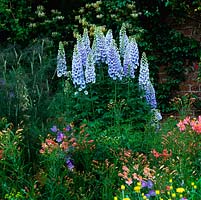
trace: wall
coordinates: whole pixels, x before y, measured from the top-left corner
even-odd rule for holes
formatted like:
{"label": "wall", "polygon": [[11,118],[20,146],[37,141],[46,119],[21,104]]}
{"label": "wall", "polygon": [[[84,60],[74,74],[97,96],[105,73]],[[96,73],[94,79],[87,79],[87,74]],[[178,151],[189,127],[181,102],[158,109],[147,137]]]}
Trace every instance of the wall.
{"label": "wall", "polygon": [[[201,106],[201,82],[198,81],[198,66],[199,68],[198,62],[200,61],[196,61],[188,67],[191,69],[186,72],[186,80],[179,85],[179,91],[175,91],[175,96],[181,96],[189,94],[193,94],[197,96],[200,100],[200,108]],[[196,40],[201,43],[201,19],[196,16],[191,16],[193,17],[189,17],[181,22],[180,24],[176,23],[173,21],[169,20],[169,25],[173,28],[185,35],[187,37],[192,38]],[[163,83],[165,82],[167,78],[165,70],[165,66],[161,66],[159,72],[159,83]],[[192,116],[196,116],[201,114],[201,110],[194,106],[192,108]]]}

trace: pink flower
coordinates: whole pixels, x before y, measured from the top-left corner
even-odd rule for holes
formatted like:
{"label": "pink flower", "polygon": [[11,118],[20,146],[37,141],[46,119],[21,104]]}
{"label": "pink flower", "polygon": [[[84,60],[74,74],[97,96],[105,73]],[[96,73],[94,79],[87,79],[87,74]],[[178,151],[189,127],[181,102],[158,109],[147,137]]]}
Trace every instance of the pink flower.
{"label": "pink flower", "polygon": [[153,156],[156,158],[160,157],[162,155],[160,154],[154,149],[152,151]]}
{"label": "pink flower", "polygon": [[127,166],[123,166],[122,168],[124,171],[129,173],[130,170],[129,170]]}
{"label": "pink flower", "polygon": [[132,178],[128,178],[127,181],[125,181],[128,186],[129,184],[129,186],[133,183]]}
{"label": "pink flower", "polygon": [[183,124],[187,125],[190,124],[190,117],[188,116],[183,120]]}
{"label": "pink flower", "polygon": [[177,124],[177,128],[178,126],[180,131],[184,131],[186,128],[185,123],[184,125],[184,121],[183,123],[180,119],[180,122]]}

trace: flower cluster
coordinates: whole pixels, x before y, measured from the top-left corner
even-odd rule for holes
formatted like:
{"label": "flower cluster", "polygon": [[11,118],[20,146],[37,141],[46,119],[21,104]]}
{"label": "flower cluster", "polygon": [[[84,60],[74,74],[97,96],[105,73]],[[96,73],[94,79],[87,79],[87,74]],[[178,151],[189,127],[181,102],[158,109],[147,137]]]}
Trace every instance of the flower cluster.
{"label": "flower cluster", "polygon": [[63,74],[63,76],[67,76],[67,69],[66,60],[64,46],[62,42],[59,42],[59,48],[57,58],[57,77],[61,77]]}
{"label": "flower cluster", "polygon": [[187,117],[183,120],[180,120],[178,124],[177,125],[177,126],[181,132],[182,132],[189,128],[196,132],[197,134],[201,134],[201,116],[197,116],[199,117],[196,120],[195,118],[193,119],[189,118],[191,117]]}
{"label": "flower cluster", "polygon": [[[123,162],[123,163],[127,163],[122,166],[122,172],[119,172],[118,175],[120,177],[124,180],[127,185],[131,185],[136,180],[141,182],[142,180],[147,179],[153,179],[155,175],[155,171],[152,169],[150,169],[149,164],[145,155],[143,154],[136,155],[130,150],[123,150],[123,155],[120,154],[120,160],[124,161]],[[136,163],[134,164],[130,166],[130,163]]]}
{"label": "flower cluster", "polygon": [[124,76],[134,78],[135,76],[135,69],[136,71],[138,64],[139,66],[139,53],[137,43],[135,39],[136,38],[131,38],[129,41],[129,42],[126,47],[124,54],[123,66],[124,72]]}
{"label": "flower cluster", "polygon": [[154,148],[152,151],[153,156],[156,158],[162,157],[162,158],[166,159],[172,156],[172,152],[171,149],[169,154],[167,149],[164,149],[162,152],[162,153],[157,152]]}
{"label": "flower cluster", "polygon": [[41,154],[46,155],[50,155],[54,150],[59,151],[64,153],[65,160],[64,160],[68,169],[72,171],[75,167],[74,165],[74,161],[72,157],[72,155],[75,150],[82,149],[86,147],[86,145],[90,145],[91,148],[93,148],[93,140],[88,140],[89,134],[84,134],[86,124],[81,125],[79,128],[80,128],[79,134],[78,136],[74,135],[76,134],[76,130],[74,128],[74,124],[72,123],[64,127],[62,131],[55,125],[50,128],[51,132],[55,134],[53,138],[51,135],[48,135],[48,138],[42,143],[42,147],[40,151]]}
{"label": "flower cluster", "polygon": [[114,39],[108,48],[107,62],[108,64],[108,73],[110,77],[114,80],[118,79],[117,78],[121,80],[122,79],[123,71],[123,67],[122,69],[119,53],[115,42]]}

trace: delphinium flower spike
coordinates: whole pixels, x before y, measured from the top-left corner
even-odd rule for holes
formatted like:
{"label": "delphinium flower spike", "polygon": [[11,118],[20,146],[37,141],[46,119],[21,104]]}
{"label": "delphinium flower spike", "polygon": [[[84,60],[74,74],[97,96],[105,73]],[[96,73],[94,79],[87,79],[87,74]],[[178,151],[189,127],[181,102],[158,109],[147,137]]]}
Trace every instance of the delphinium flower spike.
{"label": "delphinium flower spike", "polygon": [[78,51],[81,56],[82,66],[85,67],[86,65],[87,57],[87,53],[85,45],[84,45],[82,37],[80,35],[78,36],[77,37],[77,47]]}
{"label": "delphinium flower spike", "polygon": [[130,38],[124,54],[123,66],[124,72],[124,76],[134,78],[135,76],[135,69],[136,71],[138,64],[139,66],[139,53],[137,44],[135,38]]}
{"label": "delphinium flower spike", "polygon": [[149,74],[149,70],[148,61],[145,53],[143,51],[142,57],[140,62],[140,66],[139,83],[139,89],[143,91],[144,91],[145,97],[148,104],[150,105],[152,114],[152,121],[158,129],[158,120],[159,122],[162,118],[162,117],[159,110],[157,108],[157,103],[156,99],[155,90],[150,80]]}
{"label": "delphinium flower spike", "polygon": [[123,22],[121,29],[120,28],[119,38],[119,42],[120,56],[122,58],[124,58],[125,51],[127,46],[129,42],[128,35],[127,37],[126,31],[126,27],[124,23]]}
{"label": "delphinium flower spike", "polygon": [[62,42],[59,42],[59,46],[57,58],[57,77],[61,77],[62,75],[67,76],[67,69],[66,60],[64,46]]}
{"label": "delphinium flower spike", "polygon": [[93,58],[93,54],[94,53],[90,52],[87,58],[87,60],[85,72],[86,83],[95,83],[96,81],[95,65]]}
{"label": "delphinium flower spike", "polygon": [[95,63],[100,64],[100,63],[104,63],[106,60],[106,54],[105,41],[105,37],[102,31],[101,27],[96,27],[94,34],[94,38],[92,46],[92,49],[94,56]]}
{"label": "delphinium flower spike", "polygon": [[123,67],[121,65],[120,57],[119,52],[117,46],[115,42],[115,40],[113,40],[108,49],[107,59],[108,69],[108,73],[110,77],[114,80],[118,79],[117,78],[121,80],[123,75]]}
{"label": "delphinium flower spike", "polygon": [[140,62],[140,66],[139,81],[139,87],[141,90],[145,90],[146,87],[150,81],[149,74],[149,69],[148,62],[145,52],[143,52],[142,55]]}
{"label": "delphinium flower spike", "polygon": [[[108,51],[111,44],[113,40],[113,36],[112,31],[113,30],[109,29],[105,37],[105,41],[106,53],[108,56]],[[107,64],[107,60],[106,58],[106,62]]]}
{"label": "delphinium flower spike", "polygon": [[75,45],[73,53],[72,66],[72,77],[73,83],[75,86],[76,87],[80,87],[77,89],[81,90],[85,88],[86,86],[85,82],[84,71],[83,69],[81,56],[77,48],[77,45]]}
{"label": "delphinium flower spike", "polygon": [[88,35],[88,31],[85,27],[84,32],[82,38],[82,42],[85,48],[87,56],[90,52],[91,50],[90,44],[90,40]]}

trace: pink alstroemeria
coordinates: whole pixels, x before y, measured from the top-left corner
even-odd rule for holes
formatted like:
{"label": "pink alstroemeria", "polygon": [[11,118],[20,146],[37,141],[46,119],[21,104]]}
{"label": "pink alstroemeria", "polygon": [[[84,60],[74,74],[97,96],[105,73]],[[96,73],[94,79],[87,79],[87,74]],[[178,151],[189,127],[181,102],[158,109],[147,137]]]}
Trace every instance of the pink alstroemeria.
{"label": "pink alstroemeria", "polygon": [[186,127],[183,121],[179,120],[181,121],[177,124],[177,128],[178,127],[180,131],[185,131],[186,129]]}

